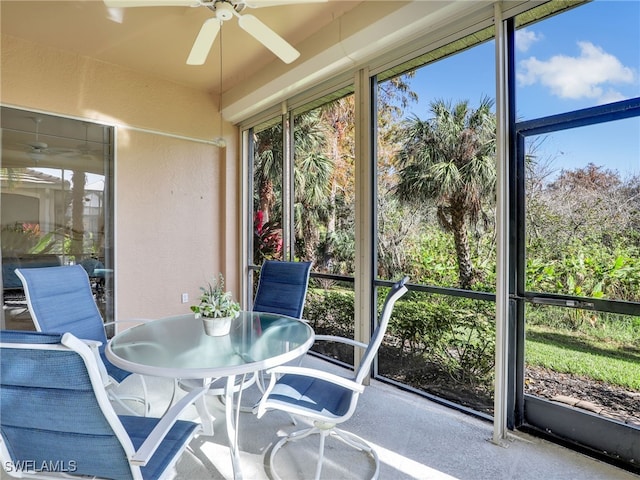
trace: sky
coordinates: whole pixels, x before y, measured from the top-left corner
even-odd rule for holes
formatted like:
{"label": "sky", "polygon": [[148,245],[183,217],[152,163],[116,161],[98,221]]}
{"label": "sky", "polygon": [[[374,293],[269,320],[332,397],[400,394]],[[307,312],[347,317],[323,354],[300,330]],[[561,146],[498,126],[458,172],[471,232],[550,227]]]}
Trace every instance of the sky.
{"label": "sky", "polygon": [[[640,0],[595,0],[595,1],[520,29],[516,33],[516,116],[518,120],[527,120],[599,105],[640,96]],[[553,164],[554,170],[577,168],[593,163],[607,169],[616,170],[624,177],[640,174],[640,118],[631,119],[556,133],[545,137],[538,154]],[[423,119],[429,118],[429,103],[437,98],[454,101],[465,99],[475,108],[483,96],[495,97],[494,41],[424,67],[418,71],[411,83],[412,89],[418,93],[419,103],[410,107],[409,112]]]}

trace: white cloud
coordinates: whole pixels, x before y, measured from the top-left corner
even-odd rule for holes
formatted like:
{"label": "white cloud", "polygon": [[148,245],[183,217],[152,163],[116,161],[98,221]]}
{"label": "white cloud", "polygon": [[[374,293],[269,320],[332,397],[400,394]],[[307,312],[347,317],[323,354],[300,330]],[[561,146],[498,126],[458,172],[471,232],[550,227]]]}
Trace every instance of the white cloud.
{"label": "white cloud", "polygon": [[531,46],[535,43],[543,39],[543,35],[535,32],[526,28],[520,29],[515,32],[515,45],[518,50],[524,52],[528,51]]}
{"label": "white cloud", "polygon": [[633,83],[636,76],[632,69],[623,65],[616,57],[589,42],[577,42],[581,52],[577,58],[564,55],[557,55],[544,62],[535,57],[531,57],[520,62],[520,70],[517,75],[520,85],[526,86],[538,83],[549,88],[553,94],[561,98],[576,99],[585,98],[594,98],[603,103],[611,98],[621,99],[626,98],[620,93],[611,89],[611,85]]}
{"label": "white cloud", "polygon": [[600,103],[604,104],[606,103],[610,103],[618,101],[625,100],[627,97],[615,90],[610,89],[602,93],[599,99]]}

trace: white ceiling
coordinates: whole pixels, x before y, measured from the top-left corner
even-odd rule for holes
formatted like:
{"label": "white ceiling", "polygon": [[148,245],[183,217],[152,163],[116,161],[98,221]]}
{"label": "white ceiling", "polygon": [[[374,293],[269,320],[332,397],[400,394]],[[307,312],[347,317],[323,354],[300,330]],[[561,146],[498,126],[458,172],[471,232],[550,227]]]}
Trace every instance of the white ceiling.
{"label": "white ceiling", "polygon": [[[213,12],[205,7],[146,7],[108,10],[101,0],[58,1],[0,0],[1,33],[13,36],[47,46],[73,52],[215,94],[219,94],[220,36],[215,42],[206,63],[201,66],[186,65],[186,59],[203,22],[213,16]],[[330,0],[325,3],[315,3],[246,9],[241,13],[254,15],[294,46],[358,5],[362,1]],[[273,62],[281,61],[247,33],[239,28],[235,18],[224,23],[221,31],[222,43],[222,92],[227,91]]]}
{"label": "white ceiling", "polygon": [[[493,4],[485,0],[326,0],[290,0],[304,3],[242,10],[240,15],[253,14],[301,52],[301,57],[288,66],[241,28],[235,18],[225,22],[204,66],[187,65],[186,61],[194,41],[204,21],[215,16],[207,7],[144,7],[108,9],[101,0],[62,1],[58,0],[0,0],[0,32],[48,48],[60,49],[220,96],[223,119],[235,124],[292,96],[387,53],[407,55],[416,39],[428,34],[433,39],[448,38],[460,22],[469,25],[487,17],[484,11],[493,12]],[[222,86],[220,82],[220,40],[222,40]],[[42,71],[42,81],[46,83],[46,72]],[[525,0],[516,0],[508,3],[521,3]]]}

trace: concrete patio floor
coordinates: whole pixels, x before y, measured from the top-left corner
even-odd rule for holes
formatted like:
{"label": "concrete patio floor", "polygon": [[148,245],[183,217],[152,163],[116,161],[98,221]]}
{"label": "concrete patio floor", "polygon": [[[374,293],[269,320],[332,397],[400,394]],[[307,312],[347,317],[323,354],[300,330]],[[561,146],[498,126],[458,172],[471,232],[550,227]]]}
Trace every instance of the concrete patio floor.
{"label": "concrete patio floor", "polygon": [[[636,475],[554,444],[525,434],[514,433],[500,447],[492,442],[492,424],[472,417],[377,381],[373,381],[360,398],[357,413],[343,428],[362,437],[375,447],[381,462],[380,479],[461,480],[528,480],[639,480]],[[252,413],[241,413],[239,442],[242,471],[246,480],[269,479],[269,451],[282,434],[302,428],[301,424],[294,426],[287,415],[280,412],[270,412],[259,420]],[[188,480],[233,478],[226,436],[224,414],[217,406],[216,399],[210,398],[208,402],[216,419],[214,436],[195,438],[176,466],[176,478]],[[332,439],[327,439],[322,479],[333,480],[370,478],[374,466],[368,456]],[[302,480],[314,477],[318,440],[316,436],[285,446],[277,455],[275,468],[284,480]],[[161,414],[172,392],[172,381],[167,379],[147,378],[153,403],[152,414]],[[304,364],[335,370],[339,368],[315,358],[307,357]],[[253,388],[244,393],[243,404],[250,405],[258,399],[258,390]],[[198,419],[194,407],[185,412],[188,418]]]}

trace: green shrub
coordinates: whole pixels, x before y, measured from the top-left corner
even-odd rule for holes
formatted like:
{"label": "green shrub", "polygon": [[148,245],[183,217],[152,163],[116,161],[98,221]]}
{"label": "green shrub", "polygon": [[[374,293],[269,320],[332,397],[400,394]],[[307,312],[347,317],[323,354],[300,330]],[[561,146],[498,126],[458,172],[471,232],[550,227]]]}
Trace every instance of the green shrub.
{"label": "green shrub", "polygon": [[304,317],[310,324],[317,334],[328,334],[342,336],[349,338],[353,338],[354,334],[354,295],[352,291],[342,290],[309,289],[306,300],[304,312]]}
{"label": "green shrub", "polygon": [[397,303],[390,325],[390,334],[400,338],[410,354],[423,354],[426,361],[436,364],[456,382],[475,385],[483,384],[489,389],[493,375],[495,343],[494,307],[492,303],[434,295],[421,299],[416,294]]}
{"label": "green shrub", "polygon": [[[493,373],[495,341],[494,303],[440,296],[411,293],[396,302],[388,330],[388,340],[396,339],[402,351],[402,357],[421,357],[424,363],[437,365],[438,370],[445,371],[454,382],[477,385],[490,390]],[[329,334],[354,338],[354,292],[349,290],[335,290],[309,289],[304,315],[317,334]],[[321,346],[315,350],[346,362],[352,362],[352,348],[342,349],[335,346]],[[378,297],[380,312],[386,293],[382,288]]]}

